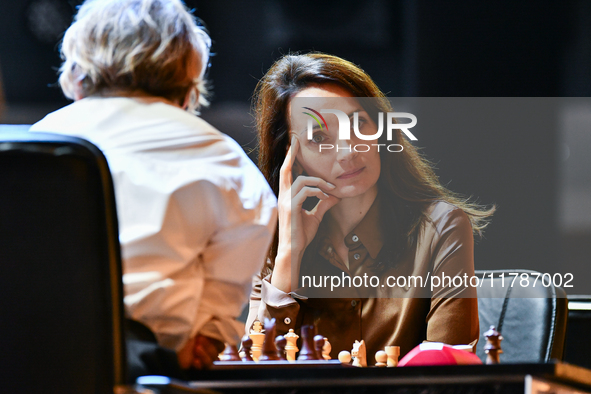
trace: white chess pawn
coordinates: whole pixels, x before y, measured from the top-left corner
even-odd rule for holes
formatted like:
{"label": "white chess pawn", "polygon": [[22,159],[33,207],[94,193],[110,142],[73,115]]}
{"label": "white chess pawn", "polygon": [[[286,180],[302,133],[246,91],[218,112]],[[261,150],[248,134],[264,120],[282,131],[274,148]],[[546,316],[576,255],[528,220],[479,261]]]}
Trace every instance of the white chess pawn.
{"label": "white chess pawn", "polygon": [[378,367],[386,367],[387,365],[386,361],[387,363],[388,356],[386,352],[382,350],[376,352],[375,357],[376,362],[375,366]]}
{"label": "white chess pawn", "polygon": [[338,360],[343,364],[349,364],[351,361],[351,357],[352,359],[351,353],[345,350],[342,350],[338,355]]}
{"label": "white chess pawn", "polygon": [[287,340],[287,344],[285,348],[286,356],[287,360],[290,361],[295,361],[296,359],[296,354],[299,350],[297,347],[297,339],[300,337],[296,334],[295,334],[293,329],[289,329],[289,332],[283,337]]}
{"label": "white chess pawn", "polygon": [[385,351],[387,355],[387,367],[397,367],[398,363],[398,359],[400,355],[400,347],[398,346],[385,346]]}
{"label": "white chess pawn", "polygon": [[325,360],[329,360],[331,359],[330,355],[332,348],[331,344],[330,343],[325,336],[324,340],[324,344],[322,350],[322,355],[324,359]]}
{"label": "white chess pawn", "polygon": [[263,334],[263,329],[261,321],[256,320],[253,324],[253,329],[250,330],[249,336],[253,343],[251,349],[252,353],[252,357],[254,361],[258,361],[259,357],[261,356],[263,343],[265,338],[265,334]]}

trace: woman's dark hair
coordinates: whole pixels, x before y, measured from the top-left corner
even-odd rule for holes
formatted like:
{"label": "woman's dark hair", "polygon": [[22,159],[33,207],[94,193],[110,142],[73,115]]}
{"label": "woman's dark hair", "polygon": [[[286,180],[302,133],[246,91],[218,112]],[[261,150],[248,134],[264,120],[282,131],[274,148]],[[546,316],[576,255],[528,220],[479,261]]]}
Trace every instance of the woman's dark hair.
{"label": "woman's dark hair", "polygon": [[[376,98],[374,108],[365,108],[371,118],[377,119],[377,112],[391,112],[392,108],[382,92],[364,71],[352,63],[338,57],[321,53],[286,55],[276,61],[257,85],[254,98],[254,109],[258,134],[259,156],[259,167],[275,193],[279,194],[279,174],[290,142],[288,109],[290,101],[297,93],[311,86],[326,84],[335,84],[347,90],[355,97],[365,97]],[[380,149],[381,170],[378,186],[383,196],[385,215],[393,220],[383,220],[382,234],[392,234],[393,238],[384,243],[392,253],[393,258],[384,264],[393,265],[403,252],[414,245],[421,224],[427,219],[426,210],[434,201],[445,201],[463,210],[469,217],[474,233],[481,235],[483,230],[488,224],[488,218],[495,212],[495,207],[487,208],[471,202],[450,191],[441,184],[434,172],[432,166],[401,133],[393,133],[393,141],[387,141],[385,132],[377,142],[388,144],[398,144],[403,146],[402,152],[393,154],[384,149]],[[274,264],[278,243],[278,234],[275,238],[268,255],[269,263],[263,269],[263,275],[267,274]]]}

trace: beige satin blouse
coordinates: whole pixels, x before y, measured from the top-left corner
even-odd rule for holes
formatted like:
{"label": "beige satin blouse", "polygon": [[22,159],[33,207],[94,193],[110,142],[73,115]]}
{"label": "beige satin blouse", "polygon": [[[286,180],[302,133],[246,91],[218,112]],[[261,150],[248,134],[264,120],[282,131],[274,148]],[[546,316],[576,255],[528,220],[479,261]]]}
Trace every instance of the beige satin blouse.
{"label": "beige satin blouse", "polygon": [[[469,219],[462,210],[445,202],[434,202],[427,212],[430,219],[423,224],[414,248],[406,253],[395,266],[379,270],[379,264],[384,257],[381,253],[387,238],[379,232],[380,200],[379,195],[365,217],[344,240],[349,250],[349,268],[341,262],[321,228],[305,254],[300,274],[300,287],[290,293],[282,292],[270,284],[270,275],[264,278],[255,277],[250,300],[250,310],[246,325],[247,332],[254,321],[274,317],[277,322],[277,335],[284,334],[292,327],[299,336],[299,328],[305,324],[315,324],[318,333],[327,337],[332,346],[331,357],[335,359],[341,350],[351,351],[354,340],[366,340],[368,365],[374,365],[374,354],[388,345],[400,346],[401,357],[423,341],[476,345],[479,334],[478,308],[476,288],[464,285],[474,273],[473,233]],[[331,289],[329,280],[327,287],[315,288],[325,276],[377,277],[372,284]],[[456,276],[464,279],[461,286],[437,284],[431,277]],[[391,278],[406,277],[423,277],[423,287],[418,279],[413,283]],[[317,282],[305,280],[302,287],[302,276],[308,276]],[[335,298],[319,298],[328,296]]]}

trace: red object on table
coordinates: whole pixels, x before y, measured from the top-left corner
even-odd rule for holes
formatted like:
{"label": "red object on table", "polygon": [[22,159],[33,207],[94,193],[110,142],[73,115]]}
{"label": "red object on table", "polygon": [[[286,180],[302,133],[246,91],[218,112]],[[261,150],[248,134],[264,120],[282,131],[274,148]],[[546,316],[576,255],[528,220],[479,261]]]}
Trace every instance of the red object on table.
{"label": "red object on table", "polygon": [[469,365],[482,364],[481,360],[474,354],[465,350],[455,349],[452,346],[441,343],[423,343],[417,346],[401,359],[398,365],[399,367],[406,366],[446,365]]}

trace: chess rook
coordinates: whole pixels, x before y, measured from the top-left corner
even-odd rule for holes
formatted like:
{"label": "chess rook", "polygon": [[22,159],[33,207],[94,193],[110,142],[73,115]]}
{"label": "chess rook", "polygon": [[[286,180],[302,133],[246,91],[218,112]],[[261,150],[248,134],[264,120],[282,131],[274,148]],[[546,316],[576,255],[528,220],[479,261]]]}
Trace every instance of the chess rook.
{"label": "chess rook", "polygon": [[385,346],[385,351],[387,355],[387,367],[397,367],[398,365],[399,358],[400,354],[400,347],[398,346]]}

